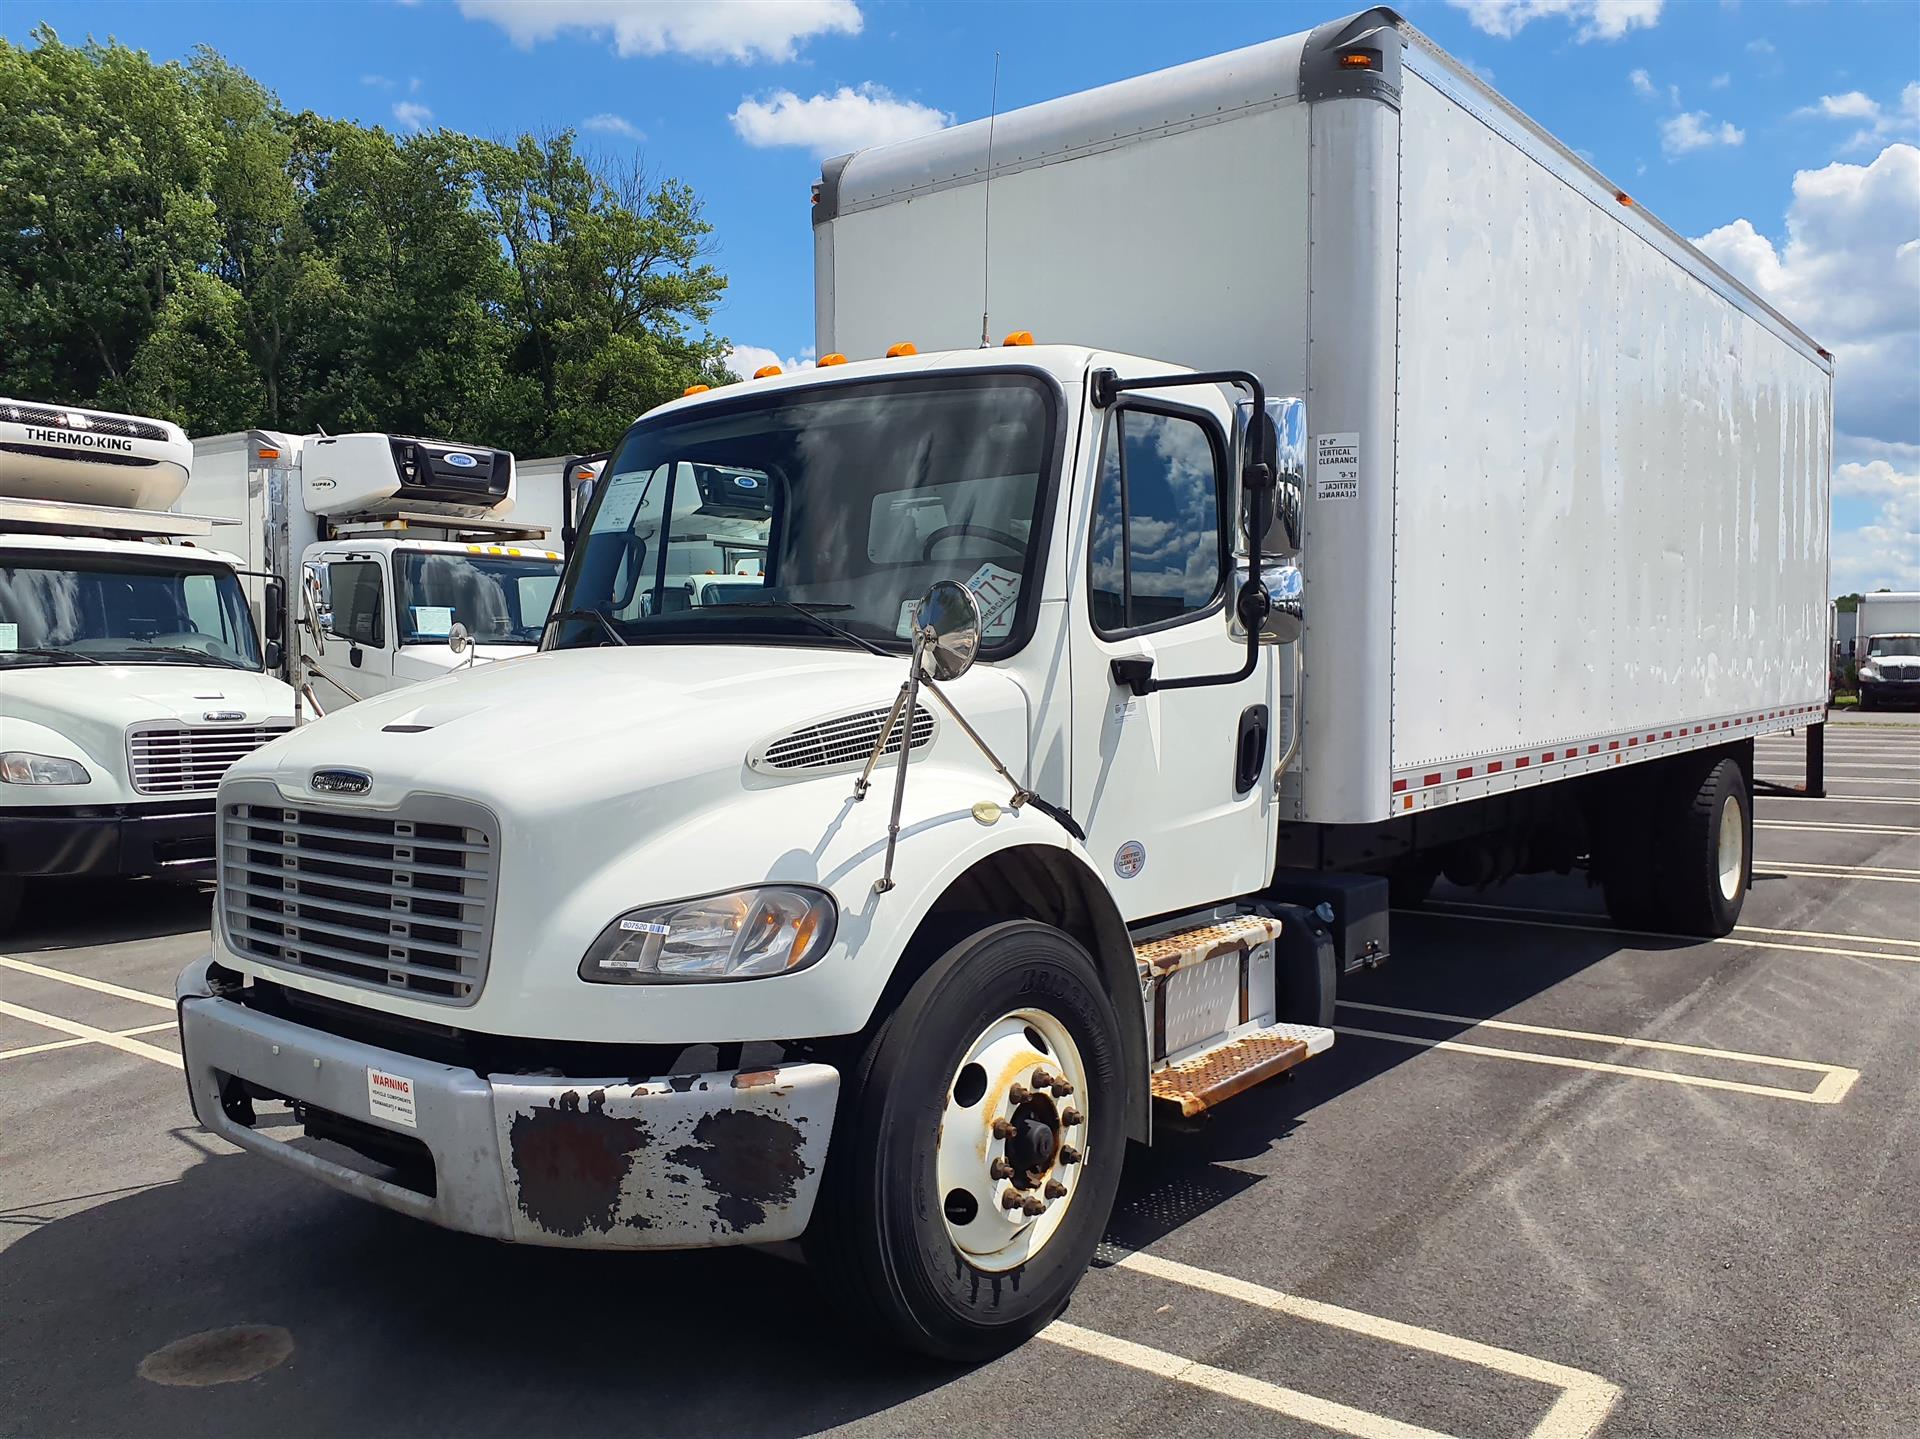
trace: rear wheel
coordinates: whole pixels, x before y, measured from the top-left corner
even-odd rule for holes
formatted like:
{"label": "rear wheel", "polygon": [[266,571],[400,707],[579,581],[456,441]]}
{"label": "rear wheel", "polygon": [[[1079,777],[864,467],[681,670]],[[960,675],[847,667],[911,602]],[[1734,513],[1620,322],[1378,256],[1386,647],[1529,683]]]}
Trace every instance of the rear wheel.
{"label": "rear wheel", "polygon": [[1065,1307],[1106,1227],[1125,1150],[1123,1062],[1118,1017],[1087,953],[1067,934],[1044,924],[1023,921],[991,925],[958,941],[922,976],[872,1039],[848,1080],[807,1248],[824,1284],[888,1341],[944,1358],[973,1361],[1005,1351],[1044,1327]]}
{"label": "rear wheel", "polygon": [[1595,863],[1611,917],[1622,927],[1716,937],[1732,931],[1751,881],[1751,795],[1744,771],[1732,758],[1707,758],[1703,761],[1662,762],[1644,775],[1622,777],[1627,784],[1596,847]]}

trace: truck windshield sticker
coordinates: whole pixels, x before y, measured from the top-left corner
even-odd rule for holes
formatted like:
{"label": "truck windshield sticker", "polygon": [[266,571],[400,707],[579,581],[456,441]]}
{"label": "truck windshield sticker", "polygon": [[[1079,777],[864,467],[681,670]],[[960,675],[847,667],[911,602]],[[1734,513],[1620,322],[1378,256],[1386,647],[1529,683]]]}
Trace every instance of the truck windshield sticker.
{"label": "truck windshield sticker", "polygon": [[1317,435],[1315,453],[1315,487],[1314,496],[1316,500],[1349,500],[1358,498],[1360,471],[1360,445],[1357,431]]}
{"label": "truck windshield sticker", "polygon": [[432,606],[411,606],[415,636],[442,638],[450,635],[453,622],[453,611],[452,607]]}
{"label": "truck windshield sticker", "polygon": [[18,648],[18,628],[17,623],[0,623],[0,652],[12,652]]}
{"label": "truck windshield sticker", "polygon": [[984,638],[999,638],[1011,633],[1013,611],[1018,599],[1021,576],[1017,573],[988,562],[982,564],[965,583],[974,591],[981,607]]}

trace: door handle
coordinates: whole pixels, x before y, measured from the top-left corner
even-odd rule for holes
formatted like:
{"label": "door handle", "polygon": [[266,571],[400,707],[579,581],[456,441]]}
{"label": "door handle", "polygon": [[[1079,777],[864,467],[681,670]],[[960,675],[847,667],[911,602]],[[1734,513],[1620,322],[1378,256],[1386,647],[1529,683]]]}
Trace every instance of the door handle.
{"label": "door handle", "polygon": [[1154,660],[1151,655],[1136,655],[1113,659],[1109,665],[1114,685],[1129,689],[1135,696],[1142,696],[1152,692],[1155,686],[1153,682]]}
{"label": "door handle", "polygon": [[1259,782],[1265,771],[1269,729],[1269,708],[1263,703],[1247,707],[1240,716],[1235,751],[1235,796],[1244,795]]}

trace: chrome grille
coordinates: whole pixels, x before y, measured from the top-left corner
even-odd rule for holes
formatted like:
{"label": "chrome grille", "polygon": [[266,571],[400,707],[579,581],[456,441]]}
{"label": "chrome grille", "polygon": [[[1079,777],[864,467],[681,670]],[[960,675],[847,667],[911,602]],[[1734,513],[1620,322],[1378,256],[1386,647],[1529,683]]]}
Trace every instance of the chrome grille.
{"label": "chrome grille", "polygon": [[233,763],[291,729],[290,722],[280,721],[258,725],[190,726],[176,722],[145,724],[130,728],[127,735],[129,766],[135,791],[148,794],[179,794],[214,790]]}
{"label": "chrome grille", "polygon": [[[891,707],[837,717],[797,730],[767,745],[761,758],[761,766],[774,771],[815,770],[862,766],[872,752]],[[925,747],[933,737],[935,722],[933,714],[925,707],[917,707],[913,722],[911,746],[915,750]],[[904,726],[898,726],[888,740],[885,754],[898,756]]]}
{"label": "chrome grille", "polygon": [[487,968],[497,877],[496,848],[490,816],[458,801],[432,799],[413,815],[288,805],[276,795],[267,803],[224,803],[221,816],[220,891],[226,939],[239,954],[276,966],[320,974],[350,984],[446,1003],[469,1004],[477,997]]}

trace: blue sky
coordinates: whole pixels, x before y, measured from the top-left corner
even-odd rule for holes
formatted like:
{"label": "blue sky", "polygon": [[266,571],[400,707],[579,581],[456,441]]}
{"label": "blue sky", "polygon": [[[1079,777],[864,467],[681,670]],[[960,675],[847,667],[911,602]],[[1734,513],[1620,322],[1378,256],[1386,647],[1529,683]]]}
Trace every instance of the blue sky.
{"label": "blue sky", "polygon": [[[706,201],[732,288],[717,325],[747,359],[804,360],[812,343],[810,188],[820,156],[986,113],[997,49],[1005,109],[1302,29],[1357,5],[1158,3],[969,4],[884,0],[426,0],[421,3],[133,4],[0,0],[0,34],[19,43],[43,20],[69,41],[111,36],[167,59],[208,43],[275,90],[285,104],[399,128],[446,126],[486,135],[573,126],[595,146],[690,182]],[[1920,587],[1920,151],[1920,5],[1721,0],[1407,0],[1407,16],[1667,222],[1754,284],[1838,354],[1834,587]]]}

